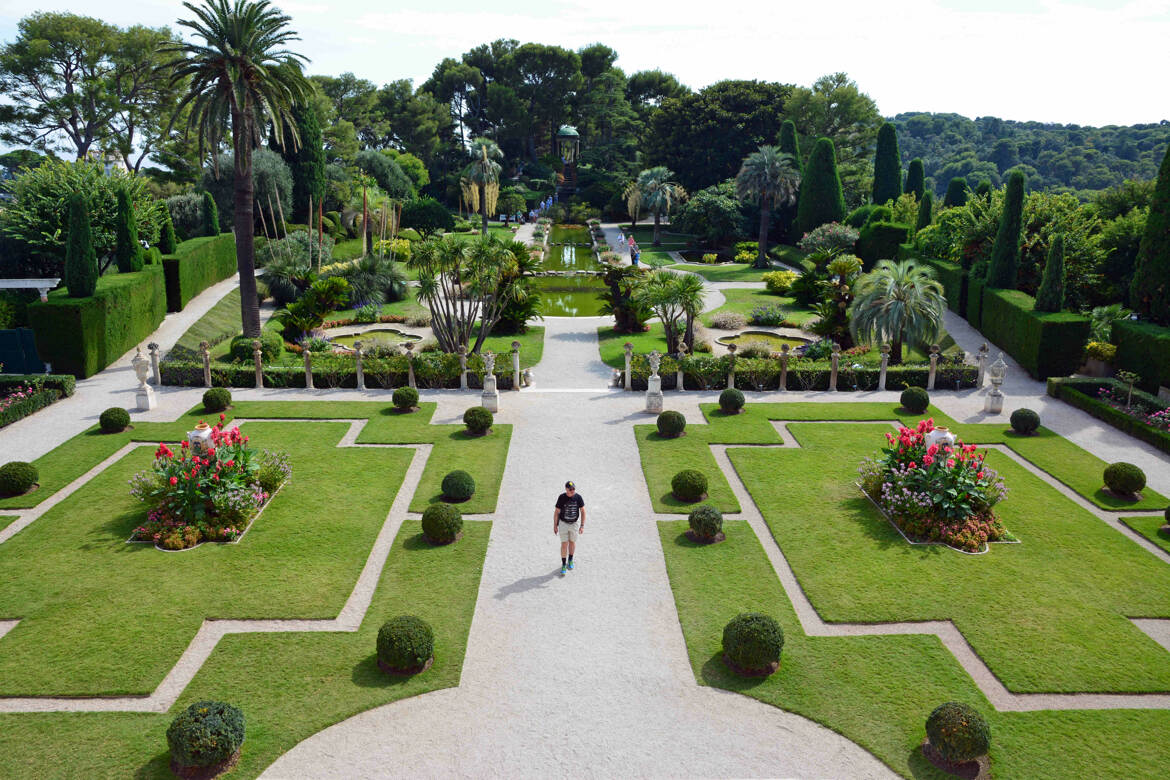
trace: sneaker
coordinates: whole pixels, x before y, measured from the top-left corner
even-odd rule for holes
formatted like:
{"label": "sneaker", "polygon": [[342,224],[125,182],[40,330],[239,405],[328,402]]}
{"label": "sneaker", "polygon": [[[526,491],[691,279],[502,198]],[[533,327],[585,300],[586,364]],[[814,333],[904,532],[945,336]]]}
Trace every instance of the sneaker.
{"label": "sneaker", "polygon": [[562,565],[560,572],[560,573],[563,577],[566,573],[567,569],[566,565]]}
{"label": "sneaker", "polygon": [[568,570],[573,570],[574,568],[574,563],[573,561],[569,561],[567,565]]}

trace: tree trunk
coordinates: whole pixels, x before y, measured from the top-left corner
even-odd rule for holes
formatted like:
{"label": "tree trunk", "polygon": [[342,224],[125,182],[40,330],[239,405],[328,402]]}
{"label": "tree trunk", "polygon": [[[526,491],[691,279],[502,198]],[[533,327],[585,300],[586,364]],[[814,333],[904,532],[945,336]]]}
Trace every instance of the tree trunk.
{"label": "tree trunk", "polygon": [[761,269],[768,267],[767,254],[768,233],[769,221],[769,204],[767,198],[761,198],[761,203],[758,242],[758,255],[754,267]]}
{"label": "tree trunk", "polygon": [[261,330],[255,273],[254,250],[254,199],[252,149],[251,142],[253,134],[251,108],[246,105],[241,110],[232,110],[232,123],[234,139],[234,190],[233,215],[241,305],[241,317],[243,334],[251,339],[259,338]]}
{"label": "tree trunk", "polygon": [[689,353],[693,354],[694,348],[694,317],[688,315],[686,318],[686,323],[684,337],[684,342]]}
{"label": "tree trunk", "polygon": [[655,210],[654,217],[654,224],[652,245],[657,247],[661,245],[660,236],[660,227],[661,213]]}
{"label": "tree trunk", "polygon": [[902,362],[902,355],[903,347],[901,339],[895,339],[892,343],[889,365],[900,365]]}
{"label": "tree trunk", "polygon": [[488,216],[486,204],[486,182],[481,181],[478,186],[479,188],[479,193],[481,220],[481,235],[487,236],[488,232]]}

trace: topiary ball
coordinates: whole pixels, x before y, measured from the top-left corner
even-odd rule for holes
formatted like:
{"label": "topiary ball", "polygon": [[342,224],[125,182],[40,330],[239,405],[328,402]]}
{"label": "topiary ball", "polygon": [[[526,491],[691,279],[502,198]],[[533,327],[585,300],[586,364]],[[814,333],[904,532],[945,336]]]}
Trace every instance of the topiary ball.
{"label": "topiary ball", "polygon": [[694,536],[706,541],[715,540],[722,530],[723,517],[718,509],[708,504],[704,504],[691,511],[688,517],[689,526]]}
{"label": "topiary ball", "polygon": [[13,461],[0,466],[0,496],[4,497],[21,495],[30,491],[39,479],[39,473],[37,467],[30,463],[17,461]]}
{"label": "topiary ball", "polygon": [[708,482],[706,477],[702,472],[692,469],[686,469],[677,473],[672,479],[671,484],[674,497],[684,502],[693,503],[701,500],[707,494]]}
{"label": "topiary ball", "polygon": [[668,410],[660,413],[657,418],[656,423],[658,432],[662,437],[674,438],[679,436],[684,432],[686,425],[686,421],[684,415],[678,411]]}
{"label": "topiary ball", "polygon": [[473,478],[466,471],[456,470],[447,474],[442,480],[441,489],[444,500],[452,502],[461,502],[469,500],[475,492],[476,486]]}
{"label": "topiary ball", "polygon": [[1170,506],[1168,506],[1164,512],[1164,519],[1166,520],[1167,524],[1170,524]]}
{"label": "topiary ball", "polygon": [[1034,433],[1040,427],[1040,418],[1037,412],[1026,408],[1022,408],[1014,411],[1010,417],[1010,422],[1012,429],[1018,433],[1026,435]]}
{"label": "topiary ball", "polygon": [[766,676],[775,671],[778,667],[784,640],[783,631],[774,619],[761,613],[742,613],[727,624],[723,632],[722,646],[725,661],[738,673],[754,676]]}
{"label": "topiary ball", "polygon": [[392,397],[392,401],[394,406],[401,411],[409,411],[418,405],[419,393],[415,388],[409,387],[400,387],[395,390]]}
{"label": "topiary ball", "polygon": [[483,406],[469,408],[464,414],[463,421],[470,433],[477,435],[483,435],[490,431],[494,420],[492,413]]}
{"label": "topiary ball", "polygon": [[1117,462],[1106,467],[1103,476],[1105,486],[1115,493],[1126,495],[1136,494],[1146,486],[1146,476],[1140,468],[1133,464],[1126,462]]}
{"label": "topiary ball", "polygon": [[231,761],[240,749],[245,737],[245,723],[242,711],[236,707],[219,701],[200,701],[189,706],[174,719],[167,730],[167,739],[173,768],[211,767]]}
{"label": "topiary ball", "polygon": [[972,760],[984,755],[988,752],[990,744],[990,730],[987,723],[977,710],[966,704],[957,702],[947,702],[934,709],[928,717],[925,725],[927,736],[931,744],[945,760],[952,762],[963,762]]}
{"label": "topiary ball", "polygon": [[727,388],[720,393],[719,400],[719,405],[722,411],[726,413],[733,413],[741,411],[745,404],[745,397],[741,390],[733,388]]}
{"label": "topiary ball", "polygon": [[411,674],[425,670],[433,660],[434,648],[433,632],[429,624],[416,616],[404,615],[393,618],[385,623],[379,630],[376,647],[379,667],[390,673]]}
{"label": "topiary ball", "polygon": [[929,395],[925,389],[920,387],[908,387],[901,393],[900,400],[901,407],[914,414],[920,414],[925,412],[930,402]]}
{"label": "topiary ball", "polygon": [[461,533],[462,525],[462,519],[460,511],[452,505],[443,503],[431,504],[424,512],[421,522],[423,533],[429,542],[436,545],[443,545],[455,542]]}
{"label": "topiary ball", "polygon": [[229,389],[221,387],[214,387],[205,391],[202,398],[205,411],[212,413],[217,413],[226,410],[232,403],[232,397]]}
{"label": "topiary ball", "polygon": [[102,412],[99,418],[99,425],[101,430],[105,433],[115,433],[123,431],[130,425],[130,417],[128,411],[124,409],[116,407],[112,407]]}
{"label": "topiary ball", "polygon": [[[277,331],[265,328],[261,332],[260,336],[262,361],[267,364],[279,358],[284,351],[284,339]],[[254,360],[253,338],[240,334],[232,339],[229,350],[231,359],[236,362],[252,364]]]}

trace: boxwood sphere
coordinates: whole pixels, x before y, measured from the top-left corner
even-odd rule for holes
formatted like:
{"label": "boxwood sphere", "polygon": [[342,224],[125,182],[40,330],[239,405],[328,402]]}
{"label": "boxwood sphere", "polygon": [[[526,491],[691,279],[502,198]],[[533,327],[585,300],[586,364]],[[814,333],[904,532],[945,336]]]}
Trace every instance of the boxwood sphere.
{"label": "boxwood sphere", "polygon": [[419,393],[415,388],[409,387],[400,387],[395,390],[392,397],[393,405],[398,409],[404,411],[408,411],[418,405]]}
{"label": "boxwood sphere", "polygon": [[966,704],[958,702],[946,702],[931,712],[926,721],[926,732],[931,744],[944,759],[953,762],[970,761],[986,754],[990,745],[990,730],[987,723],[977,710]]}
{"label": "boxwood sphere", "polygon": [[1017,432],[1023,434],[1032,434],[1040,427],[1040,418],[1037,412],[1033,410],[1025,408],[1014,410],[1010,417],[1010,423],[1012,428]]}
{"label": "boxwood sphere", "polygon": [[456,470],[447,474],[442,480],[441,489],[444,500],[460,502],[470,499],[475,492],[476,486],[473,478],[466,471]]}
{"label": "boxwood sphere", "polygon": [[687,502],[697,502],[707,493],[708,483],[706,476],[702,472],[692,469],[686,469],[677,473],[672,479],[671,483],[673,495],[678,499]]}
{"label": "boxwood sphere", "polygon": [[929,404],[929,395],[925,389],[920,387],[908,387],[901,393],[900,400],[901,406],[908,411],[914,414],[920,414],[926,411]]}
{"label": "boxwood sphere", "polygon": [[236,707],[219,701],[200,701],[191,705],[174,719],[167,730],[167,739],[173,763],[183,767],[209,767],[228,760],[240,749],[245,737],[245,723],[242,711]]}
{"label": "boxwood sphere", "polygon": [[403,671],[420,670],[434,655],[434,640],[432,628],[424,620],[412,615],[404,615],[393,618],[385,623],[379,630],[376,647],[378,659],[384,666]]}
{"label": "boxwood sphere", "polygon": [[469,431],[474,434],[485,434],[490,430],[494,421],[494,417],[490,411],[484,407],[480,406],[470,408],[466,410],[463,417],[463,421]]}
{"label": "boxwood sphere", "polygon": [[130,425],[130,417],[128,411],[124,409],[116,407],[112,407],[102,412],[99,418],[99,425],[101,430],[106,433],[113,433],[120,432]]}
{"label": "boxwood sphere", "polygon": [[205,411],[212,413],[217,413],[226,410],[232,403],[232,397],[229,389],[221,387],[214,387],[205,391],[202,398]]}
{"label": "boxwood sphere", "polygon": [[450,504],[439,503],[431,505],[424,511],[421,522],[423,532],[429,541],[436,544],[448,544],[455,541],[462,528],[462,519],[460,511]]}
{"label": "boxwood sphere", "polygon": [[686,422],[684,415],[678,411],[668,410],[660,413],[657,418],[656,423],[658,432],[661,436],[674,438],[684,433]]}
{"label": "boxwood sphere", "polygon": [[[271,363],[284,352],[284,339],[277,331],[265,328],[261,332],[259,339],[261,343],[261,355],[263,363]],[[253,338],[240,334],[232,339],[229,350],[233,361],[252,364],[254,360]]]}
{"label": "boxwood sphere", "polygon": [[1106,467],[1103,476],[1105,485],[1115,493],[1124,494],[1133,494],[1142,490],[1146,484],[1146,474],[1137,466],[1127,462],[1116,462]]}
{"label": "boxwood sphere", "polygon": [[727,660],[737,669],[752,673],[768,671],[770,666],[779,661],[784,641],[783,631],[775,620],[769,616],[759,613],[742,613],[727,624],[723,633],[722,647]]}
{"label": "boxwood sphere", "polygon": [[716,508],[708,504],[703,504],[691,511],[688,517],[689,527],[695,535],[705,539],[711,539],[721,532],[723,519],[721,512]]}
{"label": "boxwood sphere", "polygon": [[29,491],[39,479],[39,473],[37,467],[28,462],[12,461],[0,467],[0,496],[12,496],[21,495]]}
{"label": "boxwood sphere", "polygon": [[733,388],[727,388],[720,393],[719,400],[719,404],[722,411],[730,413],[739,411],[745,406],[745,397],[741,390]]}

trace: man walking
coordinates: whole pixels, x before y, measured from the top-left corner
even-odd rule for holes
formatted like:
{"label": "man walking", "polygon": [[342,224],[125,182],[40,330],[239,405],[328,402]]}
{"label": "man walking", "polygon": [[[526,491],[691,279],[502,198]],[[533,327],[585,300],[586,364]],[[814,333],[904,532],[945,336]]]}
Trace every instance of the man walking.
{"label": "man walking", "polygon": [[583,528],[585,521],[585,503],[582,497],[576,492],[575,485],[571,480],[565,483],[565,492],[558,497],[554,511],[554,534],[559,535],[561,542],[562,576],[568,571],[574,568],[573,558],[577,539]]}

